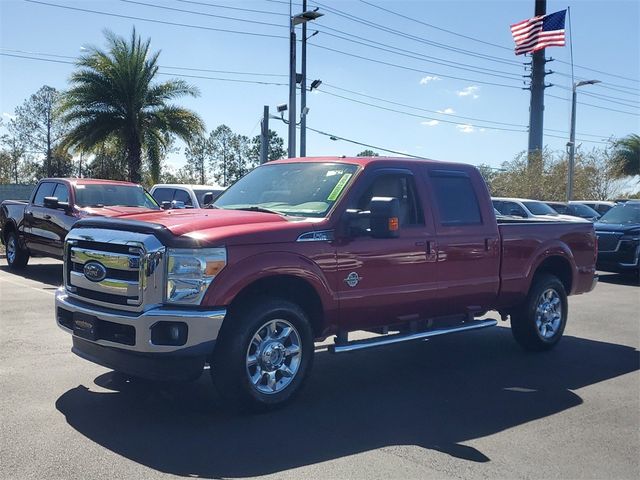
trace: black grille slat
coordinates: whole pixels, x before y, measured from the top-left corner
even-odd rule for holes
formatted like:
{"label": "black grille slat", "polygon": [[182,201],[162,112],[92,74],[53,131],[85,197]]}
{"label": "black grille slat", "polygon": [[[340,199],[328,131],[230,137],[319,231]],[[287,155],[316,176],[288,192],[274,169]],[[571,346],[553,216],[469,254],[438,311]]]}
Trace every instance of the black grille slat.
{"label": "black grille slat", "polygon": [[99,292],[82,288],[80,287],[75,287],[75,293],[80,296],[94,300],[102,302],[111,303],[121,305],[130,305],[126,300],[138,301],[140,297],[130,297]]}
{"label": "black grille slat", "polygon": [[620,234],[607,234],[600,233],[598,236],[598,250],[603,252],[608,251],[612,251],[616,250],[617,246],[622,235]]}
{"label": "black grille slat", "polygon": [[[135,281],[139,280],[139,271],[129,271],[107,268],[107,278],[121,280]],[[72,271],[80,273],[84,273],[84,265],[72,261]]]}

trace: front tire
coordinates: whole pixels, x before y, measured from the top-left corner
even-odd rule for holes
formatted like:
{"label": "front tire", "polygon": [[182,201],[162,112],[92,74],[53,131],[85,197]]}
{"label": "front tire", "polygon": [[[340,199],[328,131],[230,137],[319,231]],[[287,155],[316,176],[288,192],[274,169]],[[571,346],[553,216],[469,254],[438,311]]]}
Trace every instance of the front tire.
{"label": "front tire", "polygon": [[549,274],[540,274],[535,277],[526,299],[523,303],[511,316],[511,324],[512,334],[521,347],[528,351],[539,351],[550,350],[560,341],[566,325],[568,309],[567,295],[563,284],[556,276]]}
{"label": "front tire", "polygon": [[16,232],[12,231],[8,233],[6,240],[6,256],[8,265],[11,270],[18,270],[22,269],[26,266],[29,259],[29,251],[21,248],[19,242]]}
{"label": "front tire", "polygon": [[280,407],[289,401],[299,392],[312,366],[314,351],[313,334],[307,314],[297,305],[285,300],[263,297],[254,300],[248,305],[231,312],[224,325],[215,348],[211,372],[213,380],[222,395],[231,405],[254,411],[265,411]]}

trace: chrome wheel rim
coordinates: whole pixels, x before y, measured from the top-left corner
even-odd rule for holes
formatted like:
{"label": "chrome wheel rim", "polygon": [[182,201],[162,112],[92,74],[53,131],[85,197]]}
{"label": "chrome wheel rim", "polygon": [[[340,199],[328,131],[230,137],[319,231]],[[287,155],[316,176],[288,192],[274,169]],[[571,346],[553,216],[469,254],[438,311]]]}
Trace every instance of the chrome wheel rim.
{"label": "chrome wheel rim", "polygon": [[293,380],[298,372],[302,358],[302,350],[300,336],[295,327],[288,321],[281,319],[275,319],[265,323],[256,331],[249,344],[246,356],[246,369],[249,380],[254,389],[263,394],[276,394],[287,388]]}
{"label": "chrome wheel rim", "polygon": [[545,339],[550,339],[558,333],[562,322],[562,303],[559,295],[555,289],[547,289],[540,295],[536,309],[536,315],[535,320],[536,326],[541,337]]}
{"label": "chrome wheel rim", "polygon": [[8,240],[7,247],[7,257],[8,263],[13,264],[15,260],[16,254],[16,245],[15,238],[14,236],[10,236]]}

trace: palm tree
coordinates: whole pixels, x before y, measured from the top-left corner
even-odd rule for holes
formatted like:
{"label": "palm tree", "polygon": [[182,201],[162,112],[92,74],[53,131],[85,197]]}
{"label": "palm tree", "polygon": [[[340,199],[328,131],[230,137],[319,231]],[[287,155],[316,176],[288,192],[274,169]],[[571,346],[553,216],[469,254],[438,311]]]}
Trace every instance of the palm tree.
{"label": "palm tree", "polygon": [[640,135],[636,134],[631,134],[623,138],[614,142],[614,159],[620,176],[631,176],[640,175]]}
{"label": "palm tree", "polygon": [[66,145],[89,150],[113,138],[117,138],[126,150],[129,180],[136,182],[141,182],[142,152],[146,153],[153,180],[157,182],[160,172],[160,162],[163,151],[174,134],[187,142],[195,135],[204,131],[204,125],[198,114],[168,102],[184,95],[195,97],[199,95],[197,88],[179,80],[169,80],[161,83],[153,81],[158,73],[158,52],[149,53],[150,40],[142,41],[133,28],[129,41],[105,30],[108,47],[106,51],[93,47],[77,61],[77,69],[70,78],[71,88],[65,95],[62,108],[65,113],[65,118],[73,127],[66,139]]}

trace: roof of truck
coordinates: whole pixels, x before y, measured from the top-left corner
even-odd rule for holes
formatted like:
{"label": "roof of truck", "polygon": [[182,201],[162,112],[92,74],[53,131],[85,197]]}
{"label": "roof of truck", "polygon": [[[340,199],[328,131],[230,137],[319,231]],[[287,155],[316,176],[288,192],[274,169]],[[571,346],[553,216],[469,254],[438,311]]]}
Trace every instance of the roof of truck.
{"label": "roof of truck", "polygon": [[431,164],[444,166],[449,165],[463,166],[465,167],[471,165],[459,162],[447,162],[423,158],[405,157],[389,157],[385,156],[365,157],[328,156],[324,157],[312,157],[292,158],[284,159],[268,162],[268,164],[279,163],[317,162],[345,163],[358,165],[364,167],[370,164],[377,163],[386,163],[395,161],[404,162],[418,162],[426,164]]}
{"label": "roof of truck", "polygon": [[134,185],[138,185],[132,182],[112,180],[102,179],[80,178],[69,177],[63,178],[45,178],[41,181],[62,181],[77,185],[105,184],[111,184]]}

